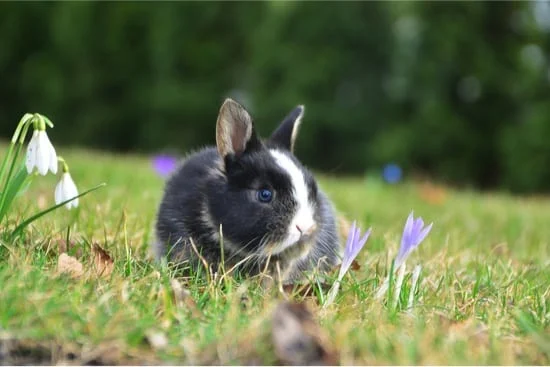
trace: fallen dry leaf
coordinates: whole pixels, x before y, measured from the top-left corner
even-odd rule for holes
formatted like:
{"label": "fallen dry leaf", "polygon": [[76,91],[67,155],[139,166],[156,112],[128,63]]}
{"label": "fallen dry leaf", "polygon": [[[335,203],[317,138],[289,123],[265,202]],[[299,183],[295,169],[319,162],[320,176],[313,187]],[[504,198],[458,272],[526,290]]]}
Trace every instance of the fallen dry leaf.
{"label": "fallen dry leaf", "polygon": [[57,269],[59,273],[67,273],[75,278],[80,277],[84,274],[83,267],[82,263],[81,263],[75,258],[63,252],[58,259]]}
{"label": "fallen dry leaf", "polygon": [[315,321],[311,313],[305,304],[301,303],[293,303],[285,301],[279,304],[275,310],[272,319],[272,338],[277,356],[282,363],[290,365],[336,365],[338,362],[338,355],[329,345],[327,336]]}
{"label": "fallen dry leaf", "polygon": [[358,262],[354,259],[351,264],[351,265],[350,269],[354,271],[357,271],[361,269],[361,267]]}
{"label": "fallen dry leaf", "polygon": [[102,248],[96,243],[92,243],[92,253],[94,261],[94,265],[98,276],[109,276],[112,272],[114,268],[114,264],[113,260],[109,254]]}

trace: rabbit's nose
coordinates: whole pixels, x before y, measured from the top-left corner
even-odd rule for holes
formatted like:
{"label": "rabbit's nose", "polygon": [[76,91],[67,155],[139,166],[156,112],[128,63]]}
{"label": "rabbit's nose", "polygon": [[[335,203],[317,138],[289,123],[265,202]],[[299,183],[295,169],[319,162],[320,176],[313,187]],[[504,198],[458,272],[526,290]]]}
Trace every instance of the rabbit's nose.
{"label": "rabbit's nose", "polygon": [[316,224],[312,224],[309,228],[303,228],[298,225],[296,225],[297,230],[300,232],[301,236],[308,236],[312,234],[315,230],[316,228]]}

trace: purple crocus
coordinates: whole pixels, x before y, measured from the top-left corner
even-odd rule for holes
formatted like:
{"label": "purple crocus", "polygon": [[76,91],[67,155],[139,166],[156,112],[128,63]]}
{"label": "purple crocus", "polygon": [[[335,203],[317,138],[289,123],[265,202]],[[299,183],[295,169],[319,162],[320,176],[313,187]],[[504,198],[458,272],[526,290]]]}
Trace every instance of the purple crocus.
{"label": "purple crocus", "polygon": [[158,155],[153,158],[153,167],[156,172],[162,177],[166,178],[176,169],[177,163],[177,158],[173,156],[167,155]]}
{"label": "purple crocus", "polygon": [[361,230],[356,226],[356,222],[354,221],[349,231],[344,252],[344,254],[338,277],[327,294],[327,299],[323,306],[326,307],[333,303],[340,286],[341,281],[346,273],[349,269],[353,261],[366,243],[371,232],[371,228],[370,227],[361,238]]}
{"label": "purple crocus", "polygon": [[362,248],[365,244],[371,232],[371,228],[370,227],[361,238],[361,230],[356,226],[356,222],[354,221],[349,231],[347,239],[342,262],[339,273],[338,279],[341,280]]}
{"label": "purple crocus", "polygon": [[396,269],[401,266],[412,251],[424,240],[431,230],[433,223],[430,223],[428,226],[424,227],[424,220],[420,217],[415,219],[412,210],[408,217],[404,228],[399,251],[394,264],[394,268]]}

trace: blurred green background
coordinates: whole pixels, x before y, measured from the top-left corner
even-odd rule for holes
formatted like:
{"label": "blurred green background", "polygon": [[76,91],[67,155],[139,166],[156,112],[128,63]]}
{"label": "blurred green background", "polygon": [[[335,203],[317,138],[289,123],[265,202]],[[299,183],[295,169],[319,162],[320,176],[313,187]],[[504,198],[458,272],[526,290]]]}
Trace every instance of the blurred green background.
{"label": "blurred green background", "polygon": [[261,134],[266,137],[290,109],[300,103],[306,104],[306,116],[297,145],[297,155],[310,167],[333,174],[361,174],[394,162],[408,175],[413,174],[452,184],[513,191],[522,193],[550,191],[550,72],[548,60],[550,48],[550,4],[546,2],[470,2],[456,3],[408,2],[226,2],[1,2],[0,9],[0,136],[8,139],[23,112],[41,112],[59,126],[49,132],[55,145],[74,145],[125,152],[181,154],[214,141],[215,120],[220,104],[227,95],[237,99],[252,112]]}

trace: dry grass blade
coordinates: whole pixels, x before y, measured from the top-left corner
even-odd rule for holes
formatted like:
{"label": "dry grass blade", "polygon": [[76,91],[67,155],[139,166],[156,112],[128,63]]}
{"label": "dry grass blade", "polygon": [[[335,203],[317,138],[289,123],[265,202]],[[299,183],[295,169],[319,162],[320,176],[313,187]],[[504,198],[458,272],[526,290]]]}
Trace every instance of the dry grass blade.
{"label": "dry grass blade", "polygon": [[311,313],[303,303],[282,302],[276,308],[273,315],[272,334],[275,349],[275,353],[282,363],[290,365],[334,365],[338,364],[338,355],[329,345],[327,336],[315,321]]}
{"label": "dry grass blade", "polygon": [[318,282],[316,283],[310,282],[308,283],[297,283],[283,284],[282,288],[286,295],[293,297],[312,297],[316,298],[316,288],[321,290],[325,294],[327,294],[332,285],[325,282]]}

